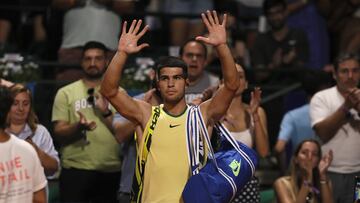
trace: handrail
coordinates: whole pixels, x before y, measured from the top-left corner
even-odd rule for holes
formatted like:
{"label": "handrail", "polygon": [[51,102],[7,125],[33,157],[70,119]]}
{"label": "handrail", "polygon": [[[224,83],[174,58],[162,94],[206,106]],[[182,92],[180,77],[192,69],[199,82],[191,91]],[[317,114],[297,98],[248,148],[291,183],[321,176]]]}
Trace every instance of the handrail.
{"label": "handrail", "polygon": [[301,83],[295,83],[289,86],[287,84],[287,87],[279,90],[280,91],[277,91],[265,97],[261,100],[261,104],[264,104],[269,103],[269,102],[278,98],[285,95],[290,92],[300,88],[301,87]]}

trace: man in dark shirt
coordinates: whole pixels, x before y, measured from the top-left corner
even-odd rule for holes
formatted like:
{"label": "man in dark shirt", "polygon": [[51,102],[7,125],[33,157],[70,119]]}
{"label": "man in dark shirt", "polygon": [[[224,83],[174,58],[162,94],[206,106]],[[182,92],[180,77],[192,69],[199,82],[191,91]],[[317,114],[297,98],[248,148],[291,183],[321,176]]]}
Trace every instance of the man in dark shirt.
{"label": "man in dark shirt", "polygon": [[[302,68],[308,60],[309,51],[307,38],[305,34],[300,30],[289,28],[286,24],[286,17],[287,19],[286,9],[287,3],[283,0],[265,0],[263,7],[264,13],[271,28],[269,32],[263,34],[259,34],[255,42],[252,52],[252,60],[254,68],[278,69],[281,68]],[[269,72],[259,71],[255,75],[257,82],[266,82],[275,78]],[[280,79],[277,76],[276,79]]]}

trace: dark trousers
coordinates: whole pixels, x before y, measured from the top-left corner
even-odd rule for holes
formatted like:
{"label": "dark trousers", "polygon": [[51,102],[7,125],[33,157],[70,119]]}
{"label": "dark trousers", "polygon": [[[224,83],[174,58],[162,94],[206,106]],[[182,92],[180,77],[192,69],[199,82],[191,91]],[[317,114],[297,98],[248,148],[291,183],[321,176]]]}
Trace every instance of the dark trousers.
{"label": "dark trousers", "polygon": [[354,201],[354,194],[355,176],[360,176],[360,172],[352,173],[348,174],[344,174],[332,172],[328,172],[328,176],[330,179],[332,183],[334,200],[335,203],[353,203]]}
{"label": "dark trousers", "polygon": [[108,203],[117,202],[117,194],[121,172],[107,173],[90,170],[85,170],[72,168],[68,169],[62,168],[59,182],[60,192],[60,196],[61,202],[66,203],[82,203],[88,202],[97,203],[95,202],[104,203]]}

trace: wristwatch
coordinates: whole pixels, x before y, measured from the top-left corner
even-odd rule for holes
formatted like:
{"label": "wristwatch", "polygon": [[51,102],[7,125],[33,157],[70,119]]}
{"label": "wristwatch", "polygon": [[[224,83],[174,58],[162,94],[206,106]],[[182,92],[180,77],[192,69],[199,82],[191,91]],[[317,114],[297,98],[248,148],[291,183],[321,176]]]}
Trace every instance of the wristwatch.
{"label": "wristwatch", "polygon": [[101,115],[104,117],[105,118],[106,118],[112,115],[113,114],[111,110],[108,110],[108,112]]}

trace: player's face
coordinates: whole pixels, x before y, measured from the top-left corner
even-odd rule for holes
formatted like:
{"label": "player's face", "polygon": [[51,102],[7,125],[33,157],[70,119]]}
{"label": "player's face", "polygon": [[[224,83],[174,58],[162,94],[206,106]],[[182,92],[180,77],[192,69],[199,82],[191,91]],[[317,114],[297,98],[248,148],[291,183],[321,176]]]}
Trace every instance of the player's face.
{"label": "player's face", "polygon": [[171,103],[176,103],[180,101],[184,98],[186,84],[187,82],[183,74],[183,72],[182,68],[174,67],[165,67],[160,70],[158,78],[158,87],[162,97],[164,101],[164,103],[170,102]]}

